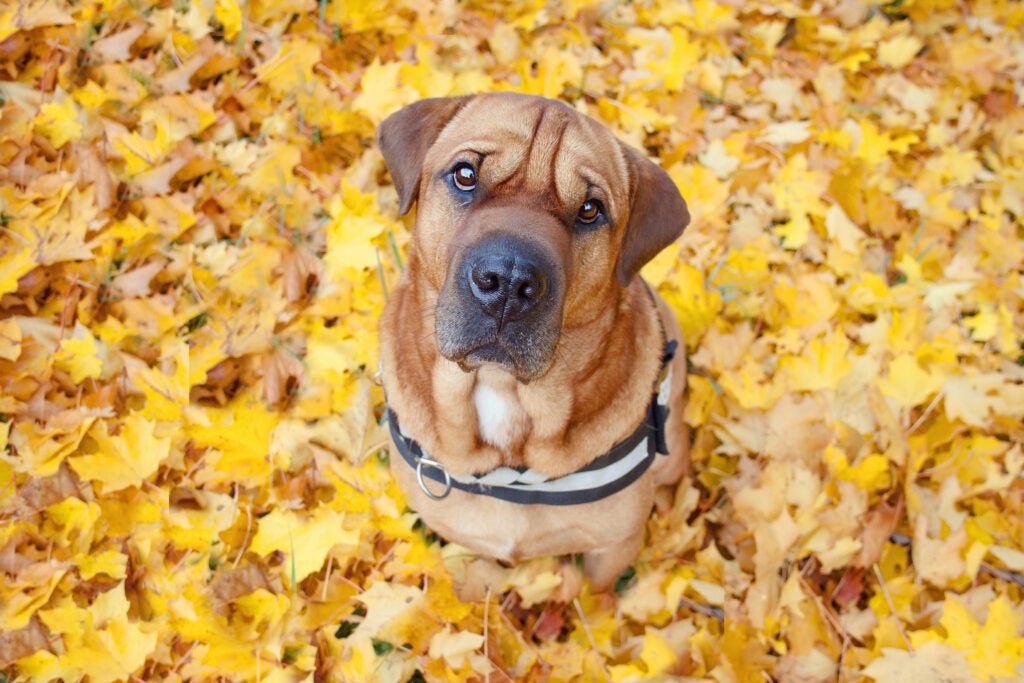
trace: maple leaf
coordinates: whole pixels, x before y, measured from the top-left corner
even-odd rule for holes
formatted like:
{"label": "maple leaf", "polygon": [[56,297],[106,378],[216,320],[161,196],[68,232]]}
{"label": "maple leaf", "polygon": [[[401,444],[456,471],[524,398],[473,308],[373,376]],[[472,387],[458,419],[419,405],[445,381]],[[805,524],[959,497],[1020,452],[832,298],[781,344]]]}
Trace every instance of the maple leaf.
{"label": "maple leaf", "polygon": [[276,551],[284,553],[287,558],[286,569],[293,580],[300,581],[321,567],[331,549],[339,544],[351,550],[358,544],[359,530],[345,528],[343,515],[320,505],[309,517],[277,509],[260,519],[259,527],[250,547],[253,552],[263,555]]}
{"label": "maple leaf", "polygon": [[83,126],[77,121],[78,111],[74,101],[70,98],[65,98],[62,103],[45,103],[40,108],[40,112],[35,121],[35,128],[50,140],[54,147],[59,148],[67,143],[82,138]]}
{"label": "maple leaf", "polygon": [[282,43],[278,52],[257,69],[256,76],[278,94],[286,94],[305,87],[313,81],[313,67],[320,60],[321,50],[319,46],[310,41],[294,38]]}
{"label": "maple leaf", "polygon": [[223,28],[225,38],[228,40],[233,40],[237,38],[242,29],[243,21],[243,16],[240,8],[235,0],[217,0],[213,13],[214,18],[220,23]]}
{"label": "maple leaf", "polygon": [[216,469],[204,475],[214,479],[230,479],[250,481],[258,485],[267,482],[273,466],[268,456],[269,452],[270,435],[280,419],[279,415],[270,411],[258,400],[248,403],[245,396],[239,396],[230,406],[223,408],[193,409],[189,414],[189,420],[186,429],[197,445],[215,448],[219,454],[214,460]]}
{"label": "maple leaf", "polygon": [[864,668],[861,673],[880,683],[897,683],[902,681],[929,680],[943,680],[952,683],[970,683],[976,680],[968,667],[963,653],[947,645],[937,641],[929,641],[912,651],[884,647],[883,655]]}
{"label": "maple leaf", "polygon": [[57,656],[44,649],[19,661],[19,668],[40,679],[66,678],[86,676],[107,680],[123,679],[142,667],[156,646],[158,634],[128,619],[129,604],[122,585],[99,596],[92,605],[85,609],[69,604],[40,611],[40,618],[50,631],[62,637],[65,651]]}
{"label": "maple leaf", "polygon": [[907,408],[923,404],[936,393],[940,390],[944,383],[945,379],[941,373],[924,369],[916,359],[910,354],[902,354],[894,359],[890,364],[888,377],[880,381],[880,386],[883,393],[891,397],[901,406]]}
{"label": "maple leaf", "polygon": [[102,368],[102,363],[98,355],[99,348],[94,337],[90,334],[86,334],[80,339],[71,338],[62,340],[54,357],[54,367],[68,372],[72,382],[79,384],[87,378],[99,378]]}
{"label": "maple leaf", "polygon": [[15,320],[8,320],[0,321],[0,359],[11,361],[16,361],[21,353],[22,333],[20,327]]}
{"label": "maple leaf", "polygon": [[[1019,610],[1004,596],[1000,596],[988,605],[988,614],[982,625],[976,621],[964,603],[952,595],[946,597],[939,622],[946,634],[939,641],[963,653],[971,673],[980,680],[989,680],[1014,677],[1020,674],[1020,665],[1024,658],[1024,638],[1017,636],[1021,616]],[[933,635],[915,631],[913,641],[935,642],[929,639]]]}
{"label": "maple leaf", "polygon": [[98,421],[89,434],[96,442],[96,453],[79,455],[69,459],[69,463],[80,477],[101,483],[105,494],[131,486],[138,486],[156,471],[162,461],[168,457],[171,447],[171,439],[156,437],[154,423],[139,415],[130,415],[123,419],[121,432],[115,436],[110,434],[106,423]]}

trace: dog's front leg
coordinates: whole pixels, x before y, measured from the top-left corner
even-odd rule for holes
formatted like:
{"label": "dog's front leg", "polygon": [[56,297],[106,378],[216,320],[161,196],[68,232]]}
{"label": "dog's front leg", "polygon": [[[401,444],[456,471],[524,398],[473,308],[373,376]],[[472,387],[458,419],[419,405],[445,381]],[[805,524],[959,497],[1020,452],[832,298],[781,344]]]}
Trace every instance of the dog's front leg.
{"label": "dog's front leg", "polygon": [[618,543],[611,543],[599,549],[589,551],[583,554],[583,571],[591,583],[591,587],[594,592],[604,592],[612,589],[617,579],[628,569],[639,552],[643,538],[643,528],[638,532]]}

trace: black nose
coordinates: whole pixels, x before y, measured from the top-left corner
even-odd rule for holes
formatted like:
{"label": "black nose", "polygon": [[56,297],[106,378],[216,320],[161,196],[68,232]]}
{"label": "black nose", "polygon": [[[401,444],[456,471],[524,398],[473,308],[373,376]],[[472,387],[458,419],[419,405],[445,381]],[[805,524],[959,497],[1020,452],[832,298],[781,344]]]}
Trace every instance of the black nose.
{"label": "black nose", "polygon": [[528,254],[507,250],[496,245],[468,259],[468,278],[470,291],[486,313],[498,321],[499,325],[507,321],[516,320],[530,313],[544,298],[548,291],[548,278],[544,270],[535,259]]}

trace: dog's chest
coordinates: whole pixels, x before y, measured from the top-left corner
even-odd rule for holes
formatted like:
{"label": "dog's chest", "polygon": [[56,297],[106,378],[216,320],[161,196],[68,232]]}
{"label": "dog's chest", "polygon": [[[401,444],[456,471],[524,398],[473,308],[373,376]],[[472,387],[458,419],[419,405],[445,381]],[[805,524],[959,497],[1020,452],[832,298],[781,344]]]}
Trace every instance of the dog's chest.
{"label": "dog's chest", "polygon": [[477,415],[479,435],[482,440],[507,454],[522,444],[530,429],[530,419],[517,396],[514,383],[496,381],[482,373],[477,380],[473,393],[473,400]]}

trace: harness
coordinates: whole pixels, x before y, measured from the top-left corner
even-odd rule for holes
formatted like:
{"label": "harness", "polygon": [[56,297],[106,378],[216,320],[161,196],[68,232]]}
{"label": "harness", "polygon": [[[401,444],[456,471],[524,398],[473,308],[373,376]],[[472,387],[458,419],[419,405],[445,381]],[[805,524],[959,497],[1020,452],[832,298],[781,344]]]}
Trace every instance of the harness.
{"label": "harness", "polygon": [[[442,464],[429,456],[401,427],[397,416],[390,407],[387,412],[391,436],[404,461],[415,470],[420,489],[431,499],[442,500],[454,489],[474,494],[489,496],[517,504],[572,505],[594,502],[617,493],[639,479],[649,468],[658,454],[668,455],[665,426],[669,411],[668,402],[671,389],[671,363],[678,344],[673,340],[665,343],[659,375],[644,419],[632,434],[585,467],[561,477],[551,478],[525,467],[500,467],[482,475],[458,475],[450,473]],[[438,493],[428,487],[427,480],[442,485]]]}

